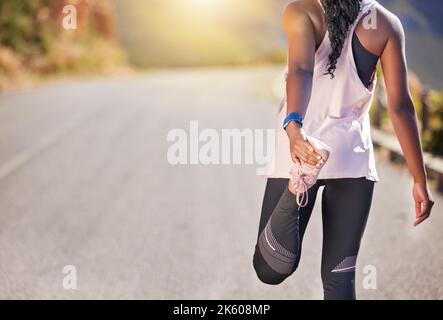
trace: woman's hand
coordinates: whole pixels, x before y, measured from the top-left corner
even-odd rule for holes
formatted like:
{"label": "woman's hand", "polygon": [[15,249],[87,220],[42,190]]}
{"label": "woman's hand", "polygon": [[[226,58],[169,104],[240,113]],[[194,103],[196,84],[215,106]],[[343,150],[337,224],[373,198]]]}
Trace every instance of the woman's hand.
{"label": "woman's hand", "polygon": [[292,122],[287,126],[286,131],[288,135],[290,143],[290,151],[292,160],[296,163],[300,164],[304,162],[314,166],[321,165],[323,162],[321,155],[314,151],[313,147],[306,138],[306,135],[303,129],[295,122]]}
{"label": "woman's hand", "polygon": [[414,227],[418,225],[429,217],[434,202],[426,181],[422,182],[414,182],[413,189],[413,196],[415,203],[416,219],[414,223]]}

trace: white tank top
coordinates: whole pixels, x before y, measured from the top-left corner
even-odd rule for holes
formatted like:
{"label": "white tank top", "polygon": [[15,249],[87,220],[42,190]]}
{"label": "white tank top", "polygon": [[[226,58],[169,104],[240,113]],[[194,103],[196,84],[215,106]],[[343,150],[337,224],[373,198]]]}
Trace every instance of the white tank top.
{"label": "white tank top", "polygon": [[[351,27],[345,40],[342,52],[337,64],[333,79],[325,73],[331,47],[327,31],[322,42],[315,53],[315,62],[311,98],[305,115],[303,128],[307,134],[319,139],[329,145],[333,149],[328,160],[319,173],[318,179],[357,177],[364,177],[373,181],[379,181],[375,163],[374,151],[370,131],[370,123],[369,110],[372,103],[377,78],[373,81],[370,88],[366,88],[359,77],[352,52],[352,36],[356,26],[364,14],[376,4],[376,0],[361,0],[361,12],[355,22]],[[282,127],[287,111],[287,100],[285,94],[280,104],[276,129],[275,152],[266,174],[270,178],[289,178],[289,172],[293,164],[290,154],[289,140],[285,131]],[[287,78],[287,70],[284,77]]]}

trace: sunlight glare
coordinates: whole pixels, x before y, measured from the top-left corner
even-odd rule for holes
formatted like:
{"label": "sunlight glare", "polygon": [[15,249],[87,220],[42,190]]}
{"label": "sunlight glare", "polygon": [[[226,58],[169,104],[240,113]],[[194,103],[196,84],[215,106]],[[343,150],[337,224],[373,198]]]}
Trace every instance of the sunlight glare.
{"label": "sunlight glare", "polygon": [[196,10],[212,11],[218,8],[222,5],[225,0],[186,0],[189,6]]}

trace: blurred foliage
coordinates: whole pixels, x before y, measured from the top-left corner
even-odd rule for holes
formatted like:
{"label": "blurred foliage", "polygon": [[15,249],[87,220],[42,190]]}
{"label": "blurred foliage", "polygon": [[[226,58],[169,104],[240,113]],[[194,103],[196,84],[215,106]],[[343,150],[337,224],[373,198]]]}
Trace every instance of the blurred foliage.
{"label": "blurred foliage", "polygon": [[[125,55],[119,47],[115,38],[113,13],[106,0],[77,0],[73,2],[65,0],[0,0],[0,91],[34,75],[45,75],[57,73],[87,73],[107,72],[116,66],[120,66],[126,63]],[[63,11],[64,6],[74,2],[77,9],[78,29],[74,30],[65,30],[61,24],[65,15]]]}
{"label": "blurred foliage", "polygon": [[426,101],[429,107],[430,116],[429,121],[429,130],[423,134],[423,139],[424,149],[434,154],[443,156],[443,93],[431,90],[426,97]]}
{"label": "blurred foliage", "polygon": [[45,20],[43,16],[49,14],[49,7],[54,4],[54,0],[32,0],[22,1],[0,0],[0,44],[11,49],[27,58],[40,54],[47,53],[50,44],[53,40],[55,36],[53,31]]}

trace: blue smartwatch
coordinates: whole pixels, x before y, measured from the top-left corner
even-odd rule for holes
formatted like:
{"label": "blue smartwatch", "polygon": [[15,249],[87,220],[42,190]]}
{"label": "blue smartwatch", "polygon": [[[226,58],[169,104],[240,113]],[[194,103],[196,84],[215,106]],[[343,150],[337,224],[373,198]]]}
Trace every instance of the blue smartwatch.
{"label": "blue smartwatch", "polygon": [[285,119],[283,125],[283,129],[287,129],[285,128],[293,121],[297,122],[300,126],[303,126],[303,118],[298,114],[294,112],[291,112]]}

